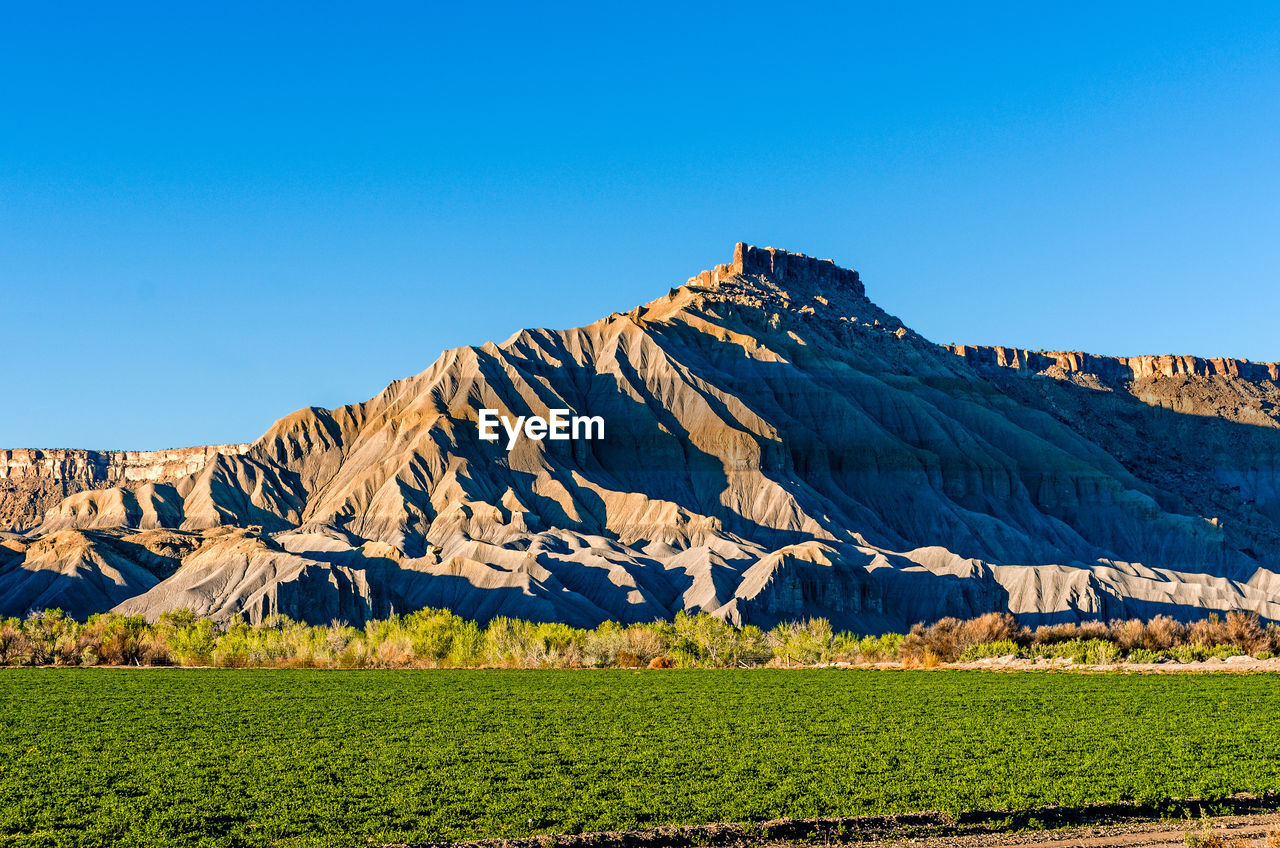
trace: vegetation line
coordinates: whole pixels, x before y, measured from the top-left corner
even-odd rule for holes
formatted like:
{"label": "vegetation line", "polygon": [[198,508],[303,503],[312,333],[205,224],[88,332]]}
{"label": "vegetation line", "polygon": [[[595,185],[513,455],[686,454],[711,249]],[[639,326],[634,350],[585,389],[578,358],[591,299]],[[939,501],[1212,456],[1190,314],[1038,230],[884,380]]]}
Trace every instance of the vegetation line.
{"label": "vegetation line", "polygon": [[1246,655],[1265,660],[1280,652],[1280,627],[1273,623],[1263,627],[1256,613],[1231,612],[1187,624],[1162,616],[1151,619],[1025,627],[1008,613],[991,613],[965,621],[947,617],[930,626],[916,625],[906,634],[862,635],[836,630],[823,618],[781,624],[768,631],[749,625],[739,629],[708,614],[678,614],[674,620],[625,625],[607,621],[592,630],[499,617],[483,626],[444,610],[431,609],[369,622],[361,629],[343,624],[308,625],[277,614],[253,625],[239,620],[223,626],[185,610],[163,614],[154,624],[142,617],[103,613],[79,622],[54,609],[0,621],[0,666],[176,666],[342,668],[671,668],[779,667],[897,662],[910,667],[930,667],[991,657],[1058,658],[1084,664],[1186,662]]}

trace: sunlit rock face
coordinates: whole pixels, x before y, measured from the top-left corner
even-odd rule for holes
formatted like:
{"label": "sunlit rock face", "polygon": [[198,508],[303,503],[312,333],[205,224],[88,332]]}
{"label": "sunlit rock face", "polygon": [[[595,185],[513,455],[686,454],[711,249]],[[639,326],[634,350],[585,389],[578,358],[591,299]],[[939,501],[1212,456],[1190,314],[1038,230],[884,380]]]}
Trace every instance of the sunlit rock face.
{"label": "sunlit rock face", "polygon": [[16,530],[33,527],[41,521],[44,512],[68,496],[84,491],[115,486],[136,487],[149,483],[166,483],[199,472],[212,457],[222,454],[237,455],[247,450],[249,445],[216,445],[155,451],[103,451],[76,449],[18,449],[0,450],[0,529]]}
{"label": "sunlit rock face", "polygon": [[[283,418],[246,450],[215,450],[188,473],[75,492],[0,546],[0,615],[57,605],[79,615],[109,609],[153,617],[180,606],[222,619],[285,614],[312,622],[359,621],[431,606],[483,620],[500,615],[592,625],[604,620],[643,621],[695,610],[756,625],[820,615],[845,628],[874,633],[944,616],[1010,610],[1030,623],[1166,613],[1192,619],[1210,610],[1251,609],[1280,620],[1280,476],[1276,366],[1174,357],[1123,359],[933,344],[868,301],[859,275],[825,260],[739,244],[729,262],[697,275],[648,304],[573,330],[525,329],[503,343],[447,350],[433,365],[363,403],[331,410],[309,408]],[[480,410],[548,418],[553,409],[604,418],[603,439],[487,441],[478,435]]]}

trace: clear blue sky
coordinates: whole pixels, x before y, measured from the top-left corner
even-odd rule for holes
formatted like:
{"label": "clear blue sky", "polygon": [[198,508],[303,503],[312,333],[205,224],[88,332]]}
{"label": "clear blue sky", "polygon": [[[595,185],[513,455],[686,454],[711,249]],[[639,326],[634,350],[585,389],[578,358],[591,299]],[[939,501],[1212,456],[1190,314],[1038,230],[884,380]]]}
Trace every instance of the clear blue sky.
{"label": "clear blue sky", "polygon": [[872,298],[931,339],[1125,354],[1170,352],[1280,360],[1280,13],[1274,3],[1006,4],[654,5],[591,4],[419,4],[4,4],[0,18],[0,351],[9,384],[0,408],[0,447],[154,448],[252,439],[295,407],[356,402],[429,365],[444,348],[503,339],[522,326],[573,327],[653,298],[701,269],[726,260],[738,239],[816,254],[860,270]]}

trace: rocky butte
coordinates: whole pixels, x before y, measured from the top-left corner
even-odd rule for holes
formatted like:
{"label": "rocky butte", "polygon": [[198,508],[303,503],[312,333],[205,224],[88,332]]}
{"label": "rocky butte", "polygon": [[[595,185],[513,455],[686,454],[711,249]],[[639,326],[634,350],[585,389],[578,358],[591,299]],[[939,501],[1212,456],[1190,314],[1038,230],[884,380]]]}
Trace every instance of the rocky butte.
{"label": "rocky butte", "polygon": [[[528,329],[501,343],[449,350],[426,369],[360,404],[288,414],[245,449],[210,449],[188,469],[81,486],[0,536],[0,615],[57,606],[79,615],[110,609],[152,617],[179,607],[222,619],[283,614],[314,622],[353,622],[431,605],[481,620],[503,615],[587,625],[702,611],[742,624],[822,616],[845,628],[875,633],[945,616],[1008,609],[1028,623],[1168,614],[1187,619],[1238,608],[1280,621],[1280,392],[1275,365],[1181,357],[1119,358],[934,344],[873,304],[857,274],[826,260],[739,243],[730,262],[703,272],[645,305],[569,330]],[[481,440],[479,411],[546,419],[552,409],[604,419],[603,439]],[[28,515],[5,490],[3,515]]]}

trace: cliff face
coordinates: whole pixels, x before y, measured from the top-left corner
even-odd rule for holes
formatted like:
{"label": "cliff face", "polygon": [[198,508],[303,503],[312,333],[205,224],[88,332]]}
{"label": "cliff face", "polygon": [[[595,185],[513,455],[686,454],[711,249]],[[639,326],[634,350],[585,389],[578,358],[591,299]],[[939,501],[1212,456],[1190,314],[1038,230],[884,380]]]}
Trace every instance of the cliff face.
{"label": "cliff face", "polygon": [[1280,364],[1180,356],[1109,357],[1075,352],[1043,352],[1010,348],[955,345],[945,347],[966,360],[1005,394],[1028,408],[1041,410],[1103,448],[1138,476],[1177,499],[1177,509],[1205,516],[1240,539],[1246,549],[1280,543]]}
{"label": "cliff face", "polygon": [[1110,357],[1077,352],[1045,352],[995,346],[950,345],[945,347],[973,364],[979,371],[1003,380],[1013,376],[1050,378],[1090,389],[1128,394],[1149,405],[1166,408],[1184,414],[1219,418],[1264,427],[1280,427],[1280,362],[1259,363],[1246,360],[1166,355],[1129,357]]}
{"label": "cliff face", "polygon": [[39,523],[45,511],[70,495],[89,490],[146,483],[169,482],[200,471],[212,456],[221,454],[236,455],[243,454],[249,445],[217,445],[156,451],[100,451],[73,449],[20,449],[0,450],[0,530],[19,530],[32,527]]}
{"label": "cliff face", "polygon": [[1115,357],[1068,351],[1039,351],[999,346],[943,345],[949,350],[980,366],[997,366],[1051,375],[1056,369],[1065,374],[1091,374],[1112,381],[1128,381],[1160,377],[1214,377],[1237,378],[1252,382],[1280,382],[1280,363],[1258,363],[1247,360],[1170,355],[1148,355],[1133,357]]}
{"label": "cliff face", "polygon": [[[811,257],[738,244],[732,262],[701,273],[649,304],[570,330],[524,330],[502,343],[448,350],[426,370],[357,405],[293,412],[243,452],[214,453],[191,475],[80,491],[59,502],[24,537],[0,539],[0,615],[56,605],[80,615],[104,609],[155,616],[180,606],[221,618],[281,613],[311,621],[352,620],[434,606],[482,620],[499,615],[585,624],[646,620],[699,609],[741,624],[823,615],[842,627],[878,632],[944,616],[1008,609],[1030,622],[1248,609],[1280,621],[1280,427],[1276,427],[1274,378],[1243,363],[1103,358],[944,348],[923,338],[868,300],[858,274]],[[605,420],[603,439],[517,441],[512,448],[480,438],[478,420],[484,408],[514,419],[562,409]]]}

